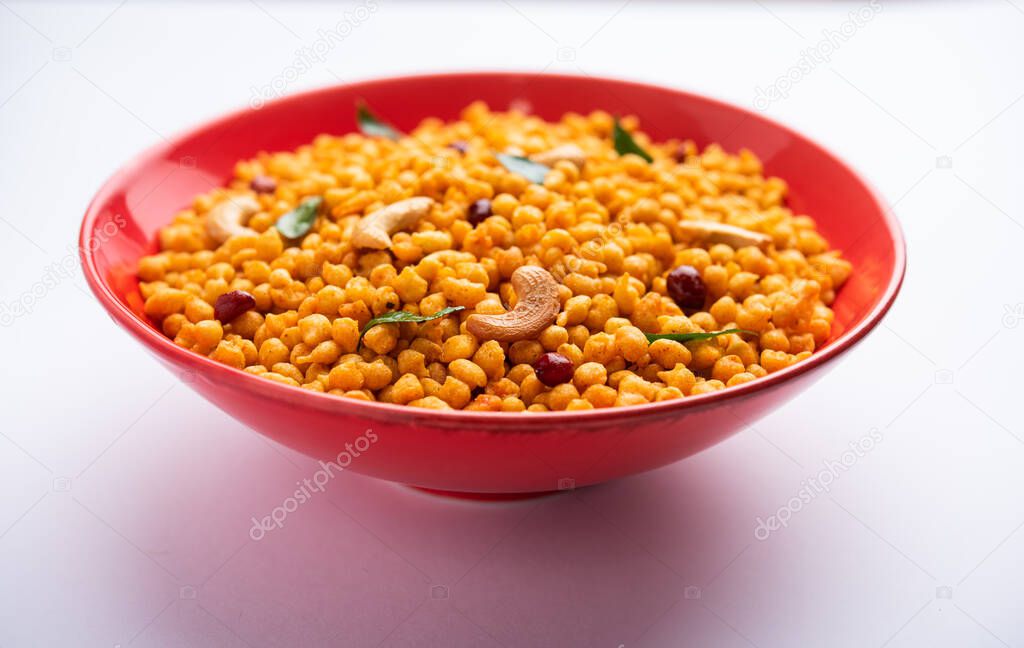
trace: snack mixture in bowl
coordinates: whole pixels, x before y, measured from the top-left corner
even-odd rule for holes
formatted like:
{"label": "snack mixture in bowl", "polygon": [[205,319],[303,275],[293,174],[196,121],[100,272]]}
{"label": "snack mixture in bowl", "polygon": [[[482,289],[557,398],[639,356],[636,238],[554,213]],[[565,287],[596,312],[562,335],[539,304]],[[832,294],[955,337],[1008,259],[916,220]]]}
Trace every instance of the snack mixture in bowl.
{"label": "snack mixture in bowl", "polygon": [[324,135],[293,152],[264,154],[238,164],[229,186],[200,196],[159,233],[160,252],[140,260],[138,272],[146,313],[177,345],[270,380],[344,397],[440,409],[528,412],[629,406],[727,389],[802,361],[829,340],[833,315],[829,306],[852,269],[816,230],[814,220],[787,209],[785,181],[764,176],[760,161],[748,150],[732,156],[713,144],[700,152],[691,141],[650,142],[631,117],[619,122],[608,113],[567,114],[556,124],[517,112],[495,113],[476,102],[453,124],[429,118],[407,136],[396,132],[361,106],[358,118],[364,134]]}

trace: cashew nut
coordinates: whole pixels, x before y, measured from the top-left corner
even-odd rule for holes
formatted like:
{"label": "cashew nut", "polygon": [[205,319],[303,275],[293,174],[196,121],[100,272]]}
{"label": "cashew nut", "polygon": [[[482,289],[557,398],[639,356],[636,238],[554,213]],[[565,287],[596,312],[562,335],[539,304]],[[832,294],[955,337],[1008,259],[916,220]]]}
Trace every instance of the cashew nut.
{"label": "cashew nut", "polygon": [[737,249],[748,246],[755,246],[765,249],[773,239],[768,235],[731,225],[710,221],[683,221],[678,224],[683,232],[696,239],[712,245],[722,243]]}
{"label": "cashew nut", "polygon": [[517,304],[511,311],[498,315],[471,314],[466,321],[467,330],[481,340],[495,340],[501,342],[509,342],[533,338],[554,322],[560,310],[558,285],[550,273],[542,267],[528,265],[517,268],[511,276],[511,284],[518,298]]}
{"label": "cashew nut", "polygon": [[574,144],[565,144],[543,152],[535,154],[529,157],[532,161],[552,167],[558,162],[564,160],[572,163],[581,169],[585,161],[585,155],[582,149],[578,146]]}
{"label": "cashew nut", "polygon": [[416,223],[427,214],[434,203],[433,199],[426,197],[415,197],[396,202],[386,206],[362,218],[356,225],[352,235],[352,243],[358,248],[387,249],[391,246],[391,234],[410,227]]}
{"label": "cashew nut", "polygon": [[210,237],[219,244],[236,235],[257,235],[255,231],[245,226],[251,216],[261,209],[259,202],[253,197],[246,195],[241,195],[227,198],[210,209],[205,216],[205,227]]}

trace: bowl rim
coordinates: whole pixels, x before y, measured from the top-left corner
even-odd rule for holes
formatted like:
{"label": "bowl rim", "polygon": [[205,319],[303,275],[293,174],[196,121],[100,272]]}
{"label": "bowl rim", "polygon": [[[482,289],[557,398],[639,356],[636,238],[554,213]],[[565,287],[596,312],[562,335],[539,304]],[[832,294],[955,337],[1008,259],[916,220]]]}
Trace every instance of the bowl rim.
{"label": "bowl rim", "polygon": [[480,80],[544,78],[567,81],[609,82],[649,90],[674,93],[721,108],[739,111],[819,150],[860,183],[877,208],[878,214],[888,233],[893,254],[893,271],[879,300],[862,321],[801,362],[753,381],[714,392],[646,404],[575,411],[529,412],[524,419],[511,412],[436,410],[340,397],[271,381],[221,363],[178,346],[142,318],[123,305],[100,274],[92,244],[96,221],[110,198],[129,187],[129,180],[140,168],[204,132],[214,130],[252,112],[252,107],[240,108],[198,123],[141,151],[109,177],[89,203],[79,231],[79,255],[86,280],[97,299],[115,321],[154,352],[169,361],[207,375],[219,384],[296,406],[376,419],[413,419],[449,426],[528,427],[532,425],[571,423],[581,425],[669,415],[685,410],[726,403],[758,392],[769,390],[826,364],[853,347],[881,322],[900,290],[906,270],[906,245],[900,224],[873,185],[841,158],[821,144],[772,118],[753,112],[745,107],[696,92],[615,77],[574,74],[484,70],[424,73],[379,77],[315,88],[266,101],[260,110],[332,94],[342,88],[364,88],[413,81],[452,79]]}

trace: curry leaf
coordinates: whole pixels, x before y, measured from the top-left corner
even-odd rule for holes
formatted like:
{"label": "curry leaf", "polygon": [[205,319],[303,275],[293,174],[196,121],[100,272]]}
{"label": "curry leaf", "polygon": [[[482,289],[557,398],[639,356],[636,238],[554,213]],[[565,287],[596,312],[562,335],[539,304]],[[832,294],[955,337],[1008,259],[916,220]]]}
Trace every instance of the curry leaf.
{"label": "curry leaf", "polygon": [[653,162],[652,156],[637,144],[629,132],[624,129],[617,118],[614,120],[613,135],[613,140],[615,149],[619,155],[625,155],[630,153],[635,154],[647,161],[648,163]]}
{"label": "curry leaf", "polygon": [[292,239],[298,238],[306,234],[316,221],[319,207],[323,199],[318,196],[306,199],[292,210],[282,215],[275,224],[276,228],[285,236]]}
{"label": "curry leaf", "polygon": [[401,138],[401,133],[388,124],[380,120],[369,108],[364,102],[360,101],[357,105],[357,123],[360,130],[363,134],[373,137],[382,137],[396,141]]}
{"label": "curry leaf", "polygon": [[391,323],[414,322],[424,322],[434,320],[464,309],[464,306],[451,306],[442,309],[431,315],[420,315],[402,310],[385,313],[369,321],[362,330],[359,339],[360,346],[363,337],[370,329],[378,325]]}
{"label": "curry leaf", "polygon": [[504,153],[498,153],[497,158],[508,171],[522,176],[534,184],[543,184],[546,175],[550,168],[542,164],[533,161],[525,157],[517,156]]}
{"label": "curry leaf", "polygon": [[727,334],[741,334],[758,335],[755,331],[740,329],[729,329],[716,332],[686,333],[670,333],[656,334],[644,333],[649,342],[653,342],[660,339],[666,339],[681,342],[697,341],[710,339]]}

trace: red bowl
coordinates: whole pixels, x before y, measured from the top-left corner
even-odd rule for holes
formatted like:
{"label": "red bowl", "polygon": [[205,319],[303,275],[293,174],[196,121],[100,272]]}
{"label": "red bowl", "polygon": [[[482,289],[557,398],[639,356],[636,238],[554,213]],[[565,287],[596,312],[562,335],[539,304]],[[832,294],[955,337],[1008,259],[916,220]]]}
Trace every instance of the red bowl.
{"label": "red bowl", "polygon": [[[650,85],[592,77],[514,73],[463,73],[400,77],[325,88],[268,103],[259,110],[242,110],[197,127],[145,152],[111,177],[86,210],[80,233],[81,260],[90,286],[111,317],[205,398],[259,432],[289,447],[360,473],[431,489],[480,493],[528,493],[588,485],[659,467],[701,451],[798,394],[879,323],[895,298],[904,275],[905,251],[900,227],[868,185],[835,156],[796,132],[746,110],[698,95]],[[764,161],[766,172],[784,178],[790,186],[789,206],[816,219],[822,234],[852,262],[855,270],[836,300],[832,340],[809,359],[769,376],[720,392],[638,406],[577,412],[513,414],[456,411],[440,412],[336,397],[267,381],[177,347],[144,316],[134,268],[139,258],[156,250],[156,232],[197,194],[229,180],[235,162],[263,151],[291,150],[322,133],[341,134],[355,130],[354,106],[361,97],[397,127],[409,130],[425,117],[455,118],[466,104],[481,99],[497,110],[517,104],[552,120],[569,111],[585,113],[596,109],[639,116],[643,129],[656,139],[693,138],[701,146],[717,141],[730,151],[748,147]]]}

